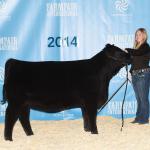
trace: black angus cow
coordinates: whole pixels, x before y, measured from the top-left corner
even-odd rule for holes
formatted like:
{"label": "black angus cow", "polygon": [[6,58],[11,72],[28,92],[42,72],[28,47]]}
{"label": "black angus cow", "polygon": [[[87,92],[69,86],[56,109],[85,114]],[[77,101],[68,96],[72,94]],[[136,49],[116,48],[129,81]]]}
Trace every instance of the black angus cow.
{"label": "black angus cow", "polygon": [[54,113],[62,111],[68,109],[77,108],[81,108],[84,122],[84,127],[85,131],[91,131],[92,134],[98,134],[96,122],[97,111],[106,101],[108,97],[108,89],[109,83],[112,77],[126,64],[130,63],[130,56],[119,48],[113,45],[107,44],[103,50],[90,59],[74,61],[66,61],[60,62],[56,61],[34,62],[30,62],[22,61],[14,59],[10,59],[6,62],[5,67],[5,75],[3,89],[3,101],[7,101],[8,105],[6,110],[5,121],[5,127],[4,134],[5,140],[12,140],[12,135],[13,129],[15,122],[19,119],[24,130],[27,135],[32,135],[33,133],[31,128],[29,119],[30,109],[33,109],[50,113]]}

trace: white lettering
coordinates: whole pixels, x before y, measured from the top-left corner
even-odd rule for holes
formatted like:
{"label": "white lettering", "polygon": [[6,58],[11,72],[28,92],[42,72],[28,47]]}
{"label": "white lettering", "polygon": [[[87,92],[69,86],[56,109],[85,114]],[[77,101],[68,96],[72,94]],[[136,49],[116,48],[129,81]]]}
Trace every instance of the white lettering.
{"label": "white lettering", "polygon": [[[113,101],[115,102],[110,102],[108,105],[108,109],[107,110],[108,114],[113,115],[117,114],[121,114],[122,102],[120,101]],[[135,114],[136,113],[136,109],[137,105],[135,101],[126,101],[124,104],[124,109],[123,107],[124,111],[124,114]]]}
{"label": "white lettering", "polygon": [[108,35],[107,38],[107,43],[110,43],[118,45],[116,46],[121,46],[123,48],[132,47],[133,45],[134,35],[132,34],[122,34],[120,35]]}
{"label": "white lettering", "polygon": [[69,2],[71,3],[65,3],[59,2],[61,3],[47,3],[47,16],[77,16],[77,5],[78,7],[77,3]]}
{"label": "white lettering", "polygon": [[0,50],[18,50],[18,41],[17,37],[0,37]]}

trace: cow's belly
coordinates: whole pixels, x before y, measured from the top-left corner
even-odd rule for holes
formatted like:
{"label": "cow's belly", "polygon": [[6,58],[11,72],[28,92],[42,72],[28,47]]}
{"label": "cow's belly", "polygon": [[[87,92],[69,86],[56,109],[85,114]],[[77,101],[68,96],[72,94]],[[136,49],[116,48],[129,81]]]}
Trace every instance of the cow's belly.
{"label": "cow's belly", "polygon": [[82,107],[82,103],[83,103],[80,98],[76,95],[70,94],[69,93],[65,95],[65,93],[56,93],[58,94],[52,93],[54,94],[50,93],[49,94],[45,93],[47,94],[33,94],[35,95],[31,94],[30,97],[28,94],[28,99],[26,100],[26,104],[32,109],[40,111],[42,111],[50,113],[54,113],[69,109],[75,108],[79,108]]}
{"label": "cow's belly", "polygon": [[41,106],[37,105],[30,105],[30,108],[34,110],[45,112],[50,113],[55,113],[70,109],[77,108],[79,107],[71,106],[67,106],[69,107],[65,106],[67,107],[61,106],[57,107],[59,106],[53,106],[39,105]]}
{"label": "cow's belly", "polygon": [[61,111],[70,109],[75,108],[80,108],[81,106],[79,103],[78,105],[76,104],[71,103],[69,104],[63,103],[65,104],[57,102],[55,103],[51,103],[51,102],[50,100],[48,104],[41,103],[43,102],[39,103],[35,102],[37,103],[32,103],[31,100],[29,104],[28,102],[28,106],[32,109],[45,112],[52,113],[60,112]]}

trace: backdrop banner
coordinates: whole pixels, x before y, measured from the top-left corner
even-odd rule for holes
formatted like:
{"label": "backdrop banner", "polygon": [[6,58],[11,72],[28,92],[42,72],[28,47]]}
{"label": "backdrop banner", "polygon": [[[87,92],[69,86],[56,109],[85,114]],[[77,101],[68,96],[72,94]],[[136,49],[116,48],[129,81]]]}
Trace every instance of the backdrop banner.
{"label": "backdrop banner", "polygon": [[[87,1],[79,0],[0,0],[0,99],[2,99],[2,90],[4,79],[4,70],[5,62],[10,58],[14,58],[27,61],[45,61],[50,60],[62,61],[86,59],[90,58],[103,49],[107,43],[114,44],[122,49],[133,46],[134,34],[136,29],[140,27],[146,28],[149,35],[150,29],[150,23],[149,19],[150,13],[149,8],[150,4],[149,0],[95,0],[85,0]],[[35,120],[51,120],[74,119],[81,118],[81,109],[72,109],[57,113],[49,114],[31,110],[31,119]],[[108,116],[112,116],[116,118],[121,118],[121,107],[124,94],[125,85],[108,104],[105,108],[99,115]],[[129,82],[124,109],[125,118],[133,117],[136,112],[136,102],[134,93],[131,85]],[[112,79],[109,86],[109,97],[113,94],[126,79],[126,69],[122,68],[118,74],[114,77]],[[7,104],[0,105],[0,122],[4,121],[5,112]],[[128,79],[131,79],[130,74]]]}

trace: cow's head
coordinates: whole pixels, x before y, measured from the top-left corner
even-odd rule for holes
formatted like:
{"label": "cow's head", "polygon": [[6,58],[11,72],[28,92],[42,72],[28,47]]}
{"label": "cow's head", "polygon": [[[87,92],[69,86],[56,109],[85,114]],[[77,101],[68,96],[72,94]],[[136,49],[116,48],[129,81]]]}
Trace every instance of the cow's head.
{"label": "cow's head", "polygon": [[119,63],[117,64],[124,65],[132,63],[131,62],[131,58],[130,54],[127,53],[118,47],[110,44],[107,44],[105,47],[105,53],[108,58],[112,59],[114,63]]}

